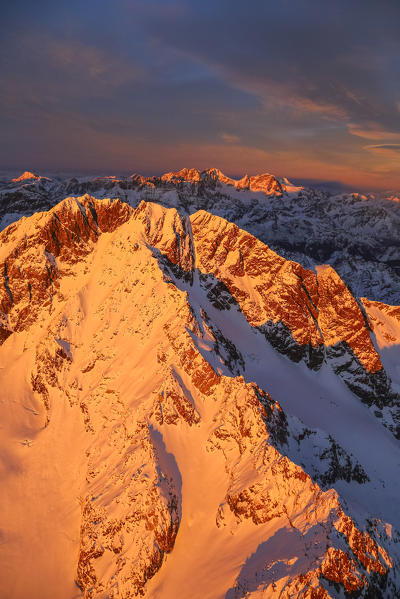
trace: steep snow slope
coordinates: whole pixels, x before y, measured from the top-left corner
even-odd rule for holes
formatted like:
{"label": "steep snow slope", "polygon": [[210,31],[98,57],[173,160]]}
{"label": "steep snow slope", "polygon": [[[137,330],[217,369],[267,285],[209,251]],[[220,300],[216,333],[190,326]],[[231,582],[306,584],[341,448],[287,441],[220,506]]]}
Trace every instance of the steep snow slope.
{"label": "steep snow slope", "polygon": [[400,390],[400,310],[399,306],[391,306],[378,302],[373,302],[363,297],[362,301],[365,309],[375,337],[375,343],[380,355],[385,368],[393,382],[393,387],[399,394]]}
{"label": "steep snow slope", "polygon": [[358,297],[366,296],[371,299],[395,304],[399,302],[400,292],[399,265],[400,205],[395,194],[335,194],[295,186],[285,179],[266,174],[235,180],[226,176],[216,168],[201,172],[196,169],[183,169],[178,172],[148,178],[136,175],[127,178],[109,177],[98,178],[48,179],[40,177],[18,181],[0,181],[0,230],[23,215],[28,216],[39,210],[47,210],[69,195],[94,194],[97,198],[117,197],[135,207],[142,199],[177,208],[181,214],[190,214],[202,209],[225,218],[251,233],[286,258],[298,261],[308,269],[315,265],[329,263]]}
{"label": "steep snow slope", "polygon": [[[256,239],[219,218],[203,212],[182,219],[176,211],[143,201],[136,210],[121,202],[83,198],[65,200],[49,212],[32,216],[8,227],[0,236],[0,260],[2,264],[0,372],[3,410],[2,534],[0,587],[2,596],[13,598],[130,597],[142,594],[150,598],[333,597],[358,593],[360,597],[395,597],[400,591],[398,539],[399,443],[393,434],[399,401],[381,365],[386,365],[378,332],[371,342],[359,304],[331,270],[314,273],[282,259]],[[378,371],[384,379],[388,393],[370,382]],[[304,346],[318,350],[318,365],[303,352]],[[351,315],[343,319],[339,297]],[[372,323],[373,313],[365,299],[363,303]],[[351,327],[356,317],[360,335]],[[344,351],[329,353],[338,344]]]}

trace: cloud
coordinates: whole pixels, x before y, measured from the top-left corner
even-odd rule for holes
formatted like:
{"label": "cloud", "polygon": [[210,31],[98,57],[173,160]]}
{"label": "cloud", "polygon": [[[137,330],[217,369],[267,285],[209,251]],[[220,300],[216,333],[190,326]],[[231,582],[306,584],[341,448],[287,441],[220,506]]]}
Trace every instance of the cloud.
{"label": "cloud", "polygon": [[[235,86],[261,96],[264,105],[287,107],[323,118],[335,119],[360,125],[377,120],[381,129],[387,131],[398,128],[400,123],[393,99],[400,90],[400,86],[393,78],[389,58],[399,52],[398,34],[392,20],[400,18],[400,5],[388,1],[383,12],[374,2],[355,0],[350,4],[342,0],[322,6],[317,0],[299,1],[298,5],[285,1],[278,3],[256,1],[252,12],[239,0],[221,0],[217,5],[194,0],[187,5],[192,9],[181,14],[175,14],[173,19],[159,18],[155,12],[143,24],[147,31],[166,48],[171,48],[201,63]],[[362,27],[354,29],[353,24],[356,14]],[[203,42],[207,30],[207,43]]]}
{"label": "cloud", "polygon": [[237,144],[241,141],[240,140],[239,136],[231,134],[226,133],[222,132],[220,136],[223,141],[229,144]]}
{"label": "cloud", "polygon": [[118,86],[133,79],[138,80],[142,79],[144,74],[143,69],[133,64],[129,64],[117,56],[113,56],[99,48],[93,45],[88,45],[79,40],[61,39],[50,39],[46,40],[41,40],[40,48],[45,57],[49,57],[51,61],[57,68],[62,70],[67,76],[74,77],[86,78],[97,81],[108,86]]}
{"label": "cloud", "polygon": [[364,124],[350,123],[346,124],[350,134],[363,138],[368,139],[379,140],[383,140],[400,139],[400,131],[397,132],[393,131],[389,131],[382,129],[378,123],[368,123],[368,122]]}
{"label": "cloud", "polygon": [[400,144],[377,144],[373,145],[370,145],[364,146],[364,150],[365,149],[372,152],[383,153],[387,153],[393,156],[397,156],[397,158],[399,153],[400,155]]}

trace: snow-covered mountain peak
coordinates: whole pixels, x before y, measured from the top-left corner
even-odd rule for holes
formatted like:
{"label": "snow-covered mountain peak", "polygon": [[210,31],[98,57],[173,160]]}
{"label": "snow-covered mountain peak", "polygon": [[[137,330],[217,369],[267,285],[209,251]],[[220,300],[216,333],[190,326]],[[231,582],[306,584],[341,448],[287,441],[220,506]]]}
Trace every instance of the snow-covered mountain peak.
{"label": "snow-covered mountain peak", "polygon": [[33,173],[29,171],[26,171],[19,176],[19,177],[12,179],[12,182],[16,183],[21,182],[25,182],[29,181],[29,182],[37,180],[37,181],[41,179],[42,177]]}
{"label": "snow-covered mountain peak", "polygon": [[195,168],[184,168],[179,171],[175,172],[169,172],[162,175],[161,178],[162,181],[173,182],[178,181],[195,182],[199,182],[201,177],[201,171]]}

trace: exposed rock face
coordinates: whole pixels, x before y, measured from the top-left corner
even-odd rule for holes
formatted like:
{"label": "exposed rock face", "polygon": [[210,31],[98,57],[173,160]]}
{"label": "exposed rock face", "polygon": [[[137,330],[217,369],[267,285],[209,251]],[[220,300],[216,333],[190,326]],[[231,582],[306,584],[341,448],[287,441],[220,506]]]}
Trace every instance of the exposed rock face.
{"label": "exposed rock face", "polygon": [[39,180],[40,178],[33,173],[29,171],[26,171],[19,176],[19,177],[12,179],[12,182],[16,183],[34,180]]}
{"label": "exposed rock face", "polygon": [[194,168],[190,169],[184,168],[177,172],[172,172],[166,173],[160,177],[162,181],[171,182],[180,182],[184,181],[193,183],[201,181],[201,172]]}
{"label": "exposed rock face", "polygon": [[[45,599],[56,597],[70,599],[74,592],[88,599],[145,597],[221,598],[273,596],[324,597],[395,597],[400,591],[397,521],[384,520],[390,512],[390,481],[400,457],[397,442],[341,382],[346,399],[374,432],[380,449],[372,462],[349,440],[346,448],[327,432],[306,426],[284,410],[275,398],[248,377],[247,367],[258,342],[265,353],[265,369],[272,354],[295,376],[309,376],[311,393],[323,394],[326,382],[319,383],[326,359],[332,366],[329,376],[353,379],[354,360],[365,379],[383,371],[362,311],[354,297],[331,268],[316,274],[284,259],[245,232],[218,217],[202,212],[182,219],[176,210],[142,202],[135,210],[121,202],[86,197],[65,200],[51,211],[11,225],[0,236],[0,259],[2,263],[0,377],[4,398],[10,469],[4,471],[0,508],[12,531],[5,530],[1,551],[17,564],[21,550],[12,553],[36,521],[42,523],[39,535],[33,535],[32,560],[23,565],[25,575],[14,582],[3,572],[0,577],[3,596],[20,599],[32,594]],[[352,359],[350,366],[328,352],[341,345]],[[384,504],[381,511],[368,497],[381,492]],[[43,466],[50,464],[51,477],[40,477]],[[379,469],[387,453],[390,467]],[[10,492],[17,478],[18,498]],[[75,514],[67,523],[65,513]],[[14,518],[16,501],[21,507]]]}
{"label": "exposed rock face", "polygon": [[293,338],[299,345],[310,345],[317,348],[322,342],[322,337],[315,324],[317,313],[315,306],[318,302],[316,278],[311,271],[306,271],[299,264],[285,260],[255,238],[229,222],[205,212],[201,211],[191,217],[192,228],[196,251],[196,267],[204,274],[212,274],[223,283],[238,303],[251,325],[259,327],[270,321],[276,323],[281,322],[288,327]]}
{"label": "exposed rock face", "polygon": [[[266,433],[263,422],[267,425],[267,431],[280,431],[281,418],[276,419],[275,411],[279,406],[272,408],[270,399],[264,397],[261,403],[269,405],[269,414],[260,414],[259,401],[251,401],[251,396],[229,389],[218,419],[221,423],[209,440],[211,449],[223,451],[231,482],[225,501],[220,507],[217,518],[217,526],[230,526],[229,510],[234,516],[238,526],[246,519],[251,519],[256,526],[273,521],[281,536],[273,561],[262,565],[257,562],[257,553],[252,556],[254,570],[247,563],[237,578],[236,585],[227,593],[228,598],[252,596],[252,591],[258,591],[253,596],[284,596],[333,597],[338,592],[384,596],[384,592],[391,592],[387,585],[387,571],[393,564],[386,552],[368,534],[359,532],[354,523],[343,511],[336,495],[331,491],[323,492],[302,469],[276,451]],[[300,542],[302,558],[309,564],[306,573],[298,563],[298,550],[288,555],[286,543],[295,545]],[[329,592],[331,584],[335,590]]]}
{"label": "exposed rock face", "polygon": [[396,394],[392,391],[378,354],[373,345],[365,317],[357,301],[335,271],[329,266],[317,267],[317,273],[304,269],[297,263],[285,260],[254,237],[225,220],[200,210],[191,217],[196,256],[196,266],[203,275],[211,274],[225,287],[235,300],[251,325],[262,331],[270,343],[280,352],[297,362],[303,359],[310,368],[318,370],[325,359],[330,363],[335,373],[342,377],[346,384],[369,405],[374,404],[380,408],[396,403]]}
{"label": "exposed rock face", "polygon": [[[89,457],[87,494],[82,500],[82,516],[80,549],[77,570],[77,582],[86,597],[99,597],[104,592],[115,597],[134,597],[142,594],[146,583],[161,567],[165,555],[173,549],[179,525],[180,511],[179,490],[175,488],[173,480],[163,473],[148,423],[132,416],[113,427],[109,443],[105,446],[99,442],[92,445]],[[107,492],[110,497],[104,497],[103,482],[105,476],[107,480]]]}
{"label": "exposed rock face", "polygon": [[[93,245],[101,233],[110,232],[126,221],[132,209],[118,201],[111,202],[95,203],[90,197],[84,197],[79,200],[70,198],[66,200],[47,213],[35,215],[29,223],[25,222],[18,226],[12,225],[6,229],[1,238],[2,245],[0,258],[3,275],[3,288],[0,298],[0,307],[7,320],[7,330],[21,330],[36,319],[38,310],[45,305],[51,311],[53,297],[59,287],[59,277],[68,271],[68,265],[83,259],[93,249]],[[61,274],[58,267],[58,260],[62,265]]]}
{"label": "exposed rock face", "polygon": [[135,219],[143,223],[147,243],[161,252],[162,255],[179,269],[185,273],[186,278],[190,278],[190,274],[193,270],[193,250],[190,232],[190,223],[188,219],[182,219],[175,210],[165,210],[160,206],[153,204],[142,202],[135,212]]}

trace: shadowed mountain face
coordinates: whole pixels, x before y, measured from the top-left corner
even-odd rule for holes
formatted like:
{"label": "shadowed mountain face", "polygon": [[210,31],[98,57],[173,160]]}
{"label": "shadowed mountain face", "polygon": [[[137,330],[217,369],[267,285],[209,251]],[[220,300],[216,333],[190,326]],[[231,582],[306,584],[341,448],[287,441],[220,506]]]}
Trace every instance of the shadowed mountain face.
{"label": "shadowed mountain face", "polygon": [[304,267],[314,269],[315,265],[329,263],[357,297],[367,297],[373,300],[397,304],[400,296],[400,203],[395,193],[379,194],[337,193],[294,186],[286,179],[267,174],[241,178],[237,180],[227,177],[218,168],[200,172],[196,169],[183,169],[175,173],[167,173],[159,177],[143,177],[137,174],[127,178],[108,177],[98,178],[49,179],[27,172],[20,177],[0,182],[0,229],[24,215],[28,216],[39,210],[48,210],[67,196],[79,196],[89,193],[98,198],[118,198],[136,208],[142,199],[175,208],[182,214],[193,214],[200,209],[223,217],[255,236],[283,257],[299,262]]}
{"label": "shadowed mountain face", "polygon": [[324,266],[312,271],[275,253],[260,240],[219,216],[201,210],[189,215],[143,200],[135,209],[120,200],[99,200],[87,195],[63,200],[52,209],[12,223],[0,235],[0,383],[3,411],[1,512],[3,516],[0,585],[2,596],[13,598],[131,597],[204,599],[252,597],[395,597],[400,593],[399,566],[400,520],[396,501],[400,493],[399,401],[398,350],[400,321],[398,308],[364,298],[361,303],[332,267]]}

